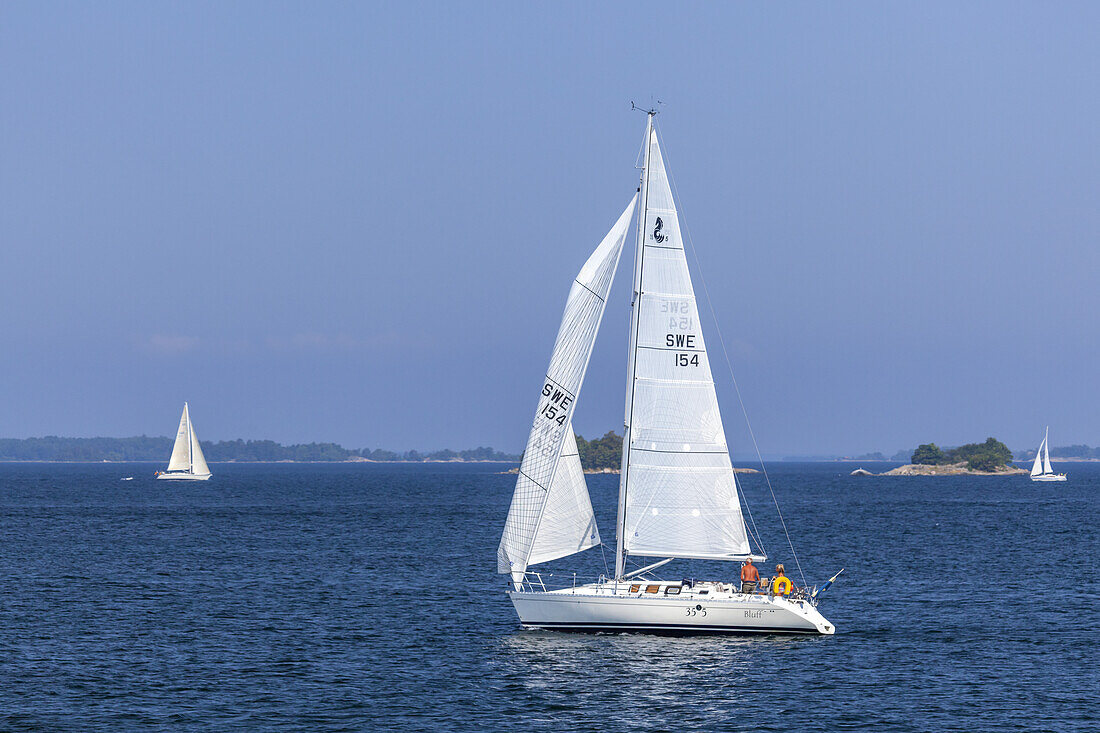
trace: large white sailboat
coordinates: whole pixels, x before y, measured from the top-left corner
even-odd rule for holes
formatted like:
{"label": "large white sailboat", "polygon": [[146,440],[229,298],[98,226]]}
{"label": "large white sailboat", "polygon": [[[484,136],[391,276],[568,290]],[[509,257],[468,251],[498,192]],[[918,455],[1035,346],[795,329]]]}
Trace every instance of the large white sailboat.
{"label": "large white sailboat", "polygon": [[[752,553],[728,450],[672,193],[650,110],[647,121],[641,182],[637,193],[579,273],[572,286],[538,404],[498,552],[498,572],[510,575],[508,594],[524,627],[576,631],[833,634],[835,627],[816,610],[816,592],[780,586],[777,592],[743,592],[740,584],[717,581],[691,582],[657,580],[654,571],[674,559],[765,560],[766,556]],[[601,544],[576,447],[571,421],[619,258],[636,206],[639,210],[634,272],[624,439],[616,529],[615,576],[557,589],[548,588],[532,565],[558,559]],[[627,557],[658,559],[645,567],[627,573]]]}
{"label": "large white sailboat", "polygon": [[190,418],[188,405],[185,401],[175,442],[168,466],[165,472],[159,472],[155,478],[169,480],[207,480],[212,476],[203,454],[201,447]]}
{"label": "large white sailboat", "polygon": [[1044,437],[1037,452],[1030,475],[1032,481],[1050,482],[1063,481],[1067,480],[1066,474],[1054,474],[1049,457],[1049,427],[1047,427]]}

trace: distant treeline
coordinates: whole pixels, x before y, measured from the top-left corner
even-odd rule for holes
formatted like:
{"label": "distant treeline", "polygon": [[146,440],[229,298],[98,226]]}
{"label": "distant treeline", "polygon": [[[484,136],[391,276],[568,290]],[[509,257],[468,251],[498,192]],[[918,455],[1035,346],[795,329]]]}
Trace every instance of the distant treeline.
{"label": "distant treeline", "polygon": [[[458,451],[447,449],[422,453],[415,450],[399,452],[382,449],[348,449],[336,443],[316,443],[285,445],[269,440],[237,440],[201,443],[208,461],[220,462],[325,461],[342,461],[364,458],[375,461],[487,461],[518,462],[522,456],[501,452],[487,446]],[[166,437],[92,438],[68,438],[48,436],[39,438],[15,439],[0,439],[0,461],[167,461],[174,440]],[[621,464],[622,436],[610,431],[602,437],[590,441],[576,435],[582,466],[588,470],[617,469]],[[929,443],[913,451],[900,451],[889,459],[898,462],[924,462],[932,460],[948,463],[970,461],[970,455],[989,451],[990,441],[984,443],[943,449]],[[1092,448],[1086,444],[1050,448],[1051,455],[1060,458],[1100,459],[1100,447]],[[1015,460],[1028,461],[1035,459],[1035,449],[1015,451]],[[855,460],[886,460],[885,455],[877,452],[856,456]],[[998,441],[993,441],[1004,451],[994,448],[995,459],[1005,458],[1006,447]],[[1012,460],[1012,452],[1008,452],[1005,462]]]}
{"label": "distant treeline", "polygon": [[[1049,448],[1049,452],[1052,457],[1063,458],[1096,459],[1100,459],[1100,447],[1092,448],[1087,445],[1070,445],[1072,446],[1054,447]],[[1030,461],[1034,459],[1038,449],[1030,449],[1022,451],[1015,452],[1019,461]]]}
{"label": "distant treeline", "polygon": [[852,460],[884,461],[891,460],[889,461],[904,462],[909,461],[913,451],[902,450],[895,453],[889,460],[882,452],[875,452],[854,456]]}
{"label": "distant treeline", "polygon": [[[322,461],[343,461],[361,458],[377,461],[409,461],[413,462],[446,460],[479,461],[519,461],[519,456],[506,454],[487,447],[459,451],[445,450],[423,453],[413,450],[400,453],[381,449],[347,449],[335,443],[317,443],[285,445],[269,440],[237,440],[200,443],[207,461],[219,462]],[[0,439],[0,461],[167,461],[173,446],[173,439],[165,437],[93,438],[69,438],[48,436],[43,438]]]}
{"label": "distant treeline", "polygon": [[458,451],[447,449],[422,454],[415,450],[411,450],[400,454],[395,452],[381,449],[363,449],[356,454],[362,457],[377,461],[449,461],[453,460],[470,461],[485,461],[520,462],[521,455],[503,453],[490,447],[480,447]]}

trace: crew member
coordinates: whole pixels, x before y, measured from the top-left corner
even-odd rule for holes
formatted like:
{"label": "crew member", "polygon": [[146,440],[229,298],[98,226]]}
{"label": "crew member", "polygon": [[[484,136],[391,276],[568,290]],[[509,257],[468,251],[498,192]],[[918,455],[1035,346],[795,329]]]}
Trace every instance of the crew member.
{"label": "crew member", "polygon": [[742,566],[740,575],[741,581],[741,593],[754,593],[760,578],[757,568],[753,565],[751,557],[746,559]]}
{"label": "crew member", "polygon": [[783,564],[776,565],[776,575],[772,581],[771,590],[774,595],[789,595],[793,587],[793,582],[785,576],[785,570]]}

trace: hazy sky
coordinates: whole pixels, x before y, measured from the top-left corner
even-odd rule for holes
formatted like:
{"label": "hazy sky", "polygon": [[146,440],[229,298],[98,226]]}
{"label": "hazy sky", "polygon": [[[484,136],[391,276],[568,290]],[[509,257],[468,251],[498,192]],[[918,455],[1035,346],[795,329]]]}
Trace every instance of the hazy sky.
{"label": "hazy sky", "polygon": [[[692,4],[528,3],[4,3],[0,12],[0,436],[171,434],[186,399],[203,439],[262,438],[395,448],[523,447],[570,281],[635,188],[644,116],[630,111],[630,100],[666,102],[658,120],[682,207],[754,428],[765,454],[895,451],[927,440],[951,445],[995,435],[1014,447],[1035,447],[1049,422],[1054,444],[1100,443],[1096,374],[1100,301],[1100,5],[1059,3]],[[625,253],[574,422],[586,437],[622,427],[631,252]],[[728,371],[713,359],[731,447],[743,455],[749,444]],[[704,330],[713,353],[720,345],[712,323]]]}

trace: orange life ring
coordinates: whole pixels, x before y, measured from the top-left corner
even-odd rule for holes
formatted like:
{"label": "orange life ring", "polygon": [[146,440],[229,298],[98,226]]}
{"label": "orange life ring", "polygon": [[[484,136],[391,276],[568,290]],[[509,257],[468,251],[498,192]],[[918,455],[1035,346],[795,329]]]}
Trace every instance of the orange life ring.
{"label": "orange life ring", "polygon": [[772,590],[774,595],[789,595],[793,587],[793,582],[785,576],[779,576],[774,580]]}

